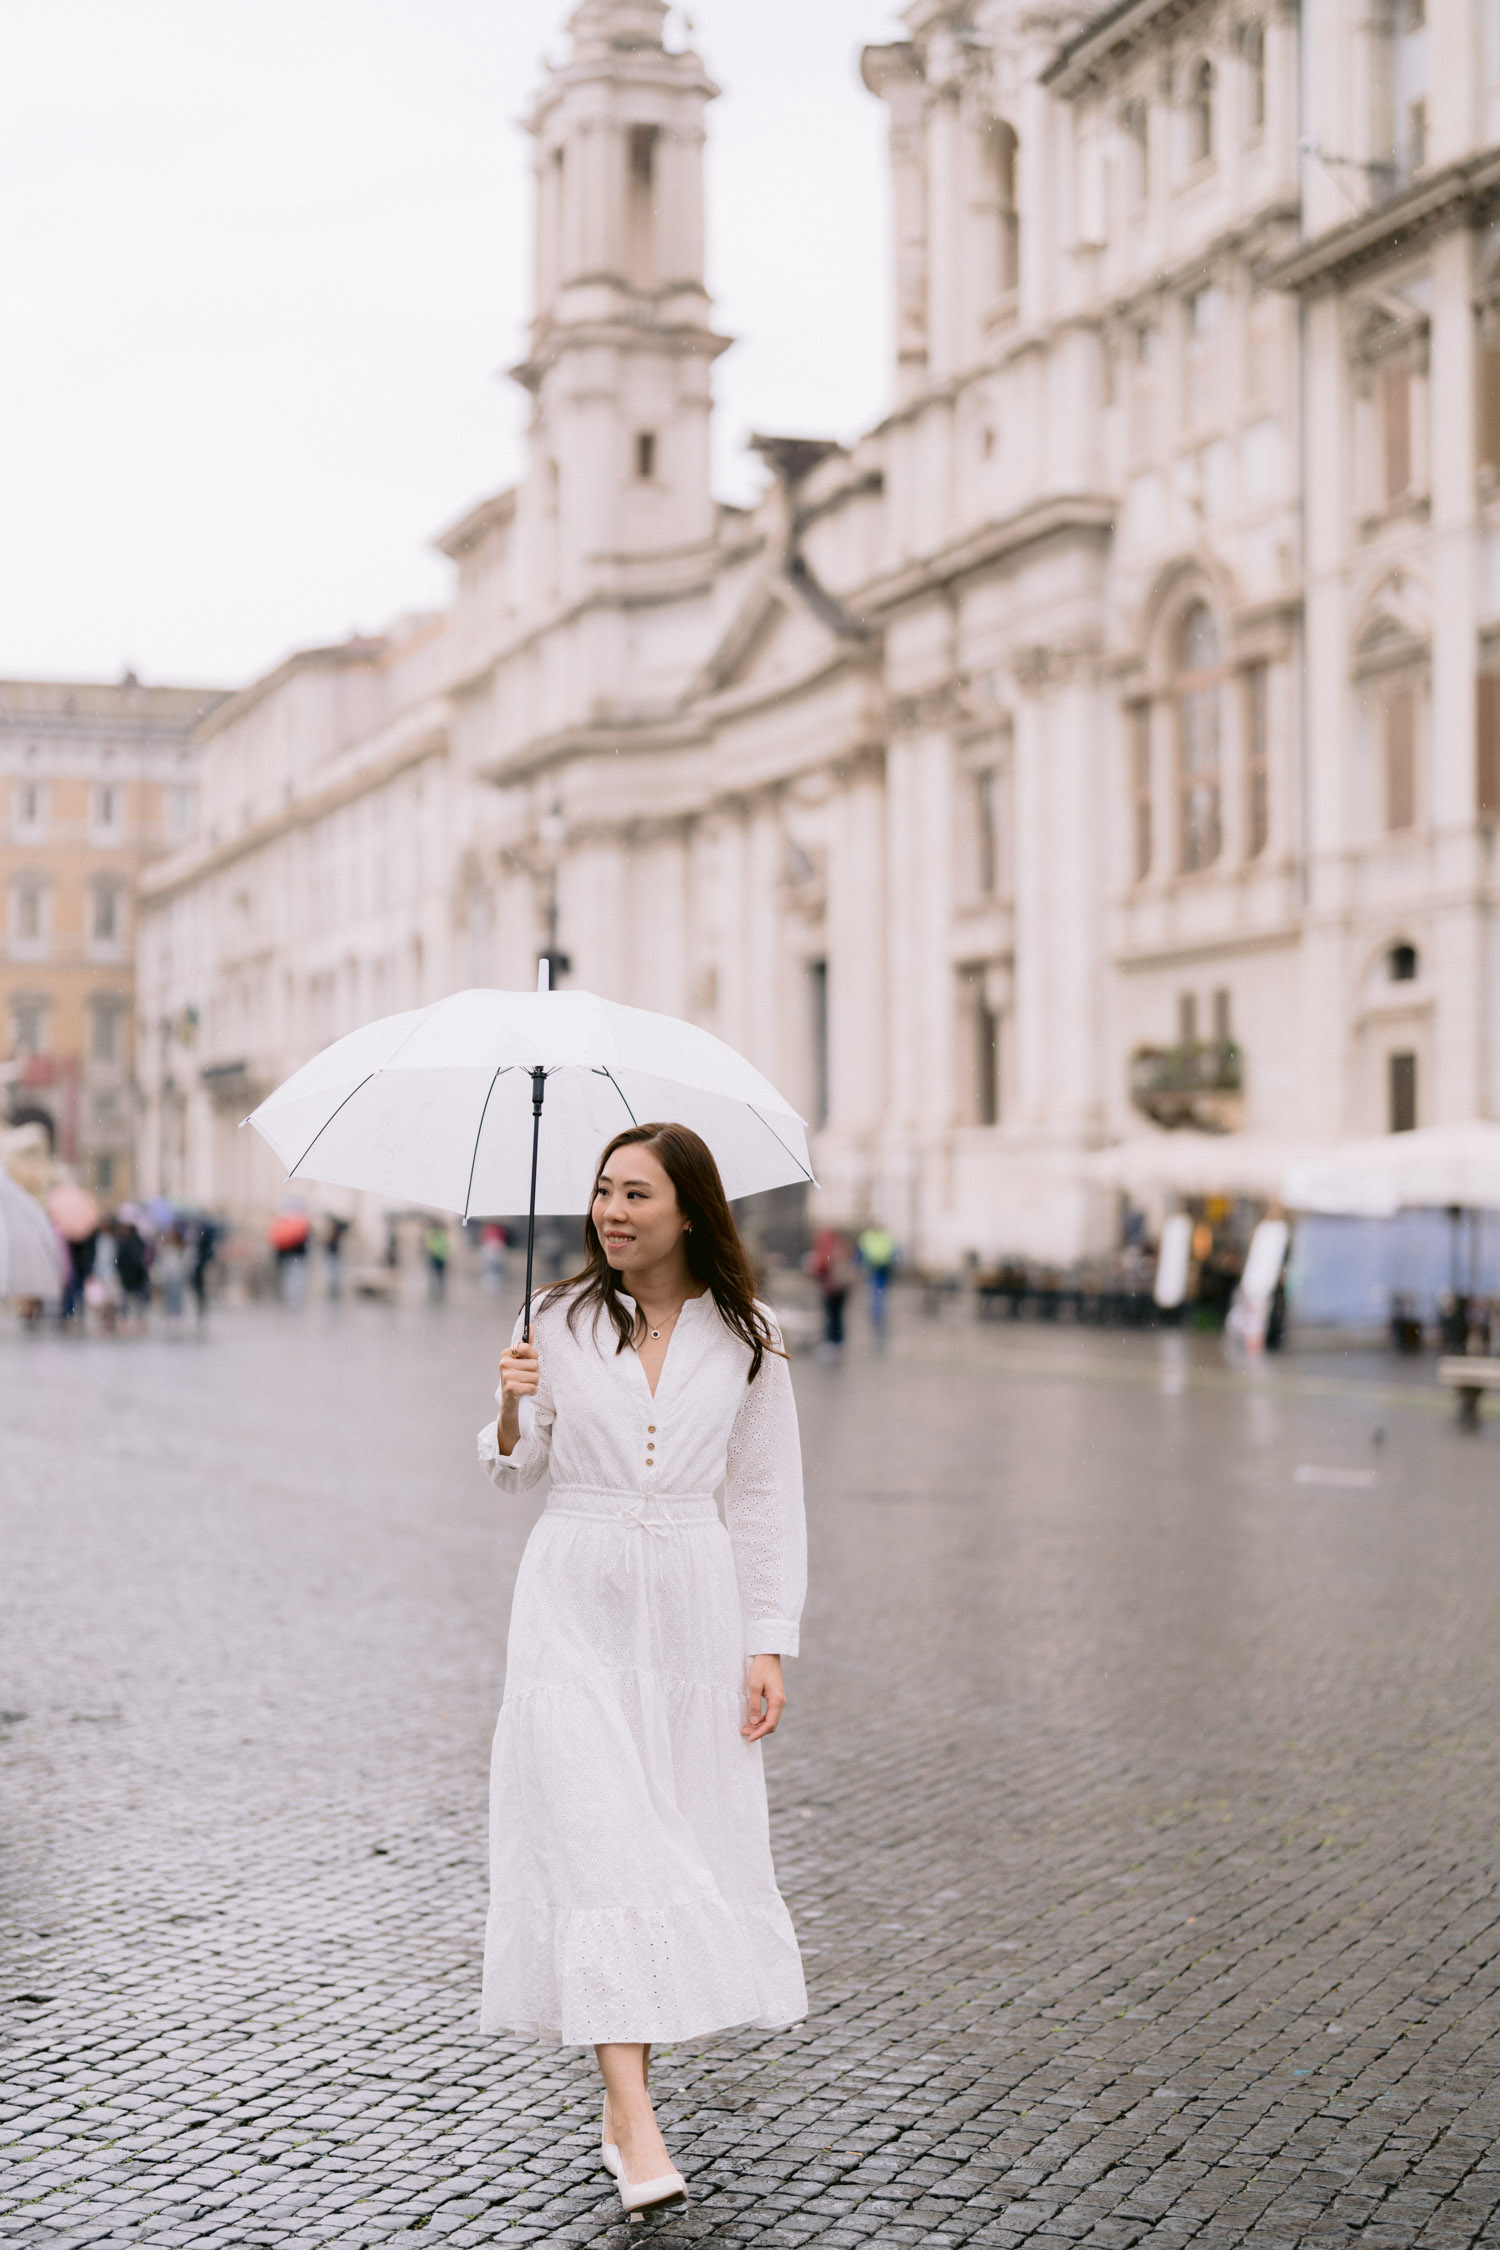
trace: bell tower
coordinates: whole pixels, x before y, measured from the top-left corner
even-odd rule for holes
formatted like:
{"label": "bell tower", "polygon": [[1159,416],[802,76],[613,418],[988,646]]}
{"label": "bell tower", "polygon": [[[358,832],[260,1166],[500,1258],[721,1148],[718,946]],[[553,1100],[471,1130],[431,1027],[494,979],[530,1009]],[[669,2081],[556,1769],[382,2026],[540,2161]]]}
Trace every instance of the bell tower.
{"label": "bell tower", "polygon": [[570,20],[570,59],[550,70],[526,123],[535,143],[535,306],[527,360],[513,372],[533,398],[529,462],[521,498],[529,600],[540,613],[640,586],[653,564],[709,544],[716,528],[709,478],[710,368],[729,340],[714,333],[704,275],[703,156],[705,107],[717,92],[697,55],[664,44],[666,0],[582,0]]}

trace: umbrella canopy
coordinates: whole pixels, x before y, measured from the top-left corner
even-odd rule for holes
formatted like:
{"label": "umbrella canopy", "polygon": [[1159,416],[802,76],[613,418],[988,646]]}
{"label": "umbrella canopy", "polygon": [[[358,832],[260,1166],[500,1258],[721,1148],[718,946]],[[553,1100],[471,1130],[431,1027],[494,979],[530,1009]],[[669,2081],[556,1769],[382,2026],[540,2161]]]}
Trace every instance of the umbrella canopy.
{"label": "umbrella canopy", "polygon": [[1307,1146],[1271,1136],[1248,1134],[1216,1135],[1183,1129],[1141,1135],[1092,1153],[1082,1163],[1084,1177],[1138,1196],[1165,1191],[1198,1196],[1248,1196],[1269,1200],[1278,1194],[1289,1166],[1313,1154]]}
{"label": "umbrella canopy", "polygon": [[287,1080],[248,1119],[295,1178],[354,1188],[471,1217],[508,1215],[528,1208],[532,1160],[533,1071],[546,1072],[534,1209],[541,1214],[579,1214],[588,1206],[600,1149],[615,1133],[638,1121],[673,1120],[695,1129],[711,1147],[730,1198],[812,1179],[803,1122],[766,1079],[726,1044],[695,1025],[573,991],[528,993],[474,988],[422,1009],[382,1019],[334,1043]]}
{"label": "umbrella canopy", "polygon": [[66,1258],[54,1227],[42,1205],[0,1169],[0,1297],[49,1299],[59,1297],[66,1283]]}
{"label": "umbrella canopy", "polygon": [[1500,1124],[1482,1119],[1459,1124],[1433,1127],[1344,1144],[1288,1169],[1282,1192],[1289,1209],[1333,1215],[1384,1217],[1400,1209],[1425,1207],[1500,1208]]}
{"label": "umbrella canopy", "polygon": [[62,1182],[50,1190],[46,1199],[46,1208],[59,1233],[68,1241],[83,1241],[100,1227],[102,1215],[100,1206],[88,1191],[71,1182]]}

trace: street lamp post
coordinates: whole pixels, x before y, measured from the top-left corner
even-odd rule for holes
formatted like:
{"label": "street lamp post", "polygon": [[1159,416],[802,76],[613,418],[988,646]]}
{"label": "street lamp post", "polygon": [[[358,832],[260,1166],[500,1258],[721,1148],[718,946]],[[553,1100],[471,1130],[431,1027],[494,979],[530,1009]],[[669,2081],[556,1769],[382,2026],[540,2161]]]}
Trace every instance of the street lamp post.
{"label": "street lamp post", "polygon": [[547,897],[547,945],[543,957],[548,965],[548,985],[556,990],[571,967],[570,958],[559,949],[559,874],[562,849],[567,839],[567,822],[560,805],[555,804],[538,824],[538,833],[547,853],[548,892]]}

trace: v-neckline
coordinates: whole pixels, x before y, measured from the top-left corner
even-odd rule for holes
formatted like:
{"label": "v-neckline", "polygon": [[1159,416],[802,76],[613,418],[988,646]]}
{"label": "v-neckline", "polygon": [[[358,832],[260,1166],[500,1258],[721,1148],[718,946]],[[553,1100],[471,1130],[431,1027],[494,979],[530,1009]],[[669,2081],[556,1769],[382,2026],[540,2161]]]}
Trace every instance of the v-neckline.
{"label": "v-neckline", "polygon": [[[697,1304],[708,1291],[702,1291],[698,1296],[685,1298],[666,1344],[654,1389],[642,1360],[639,1345],[631,1344],[633,1359],[652,1403],[656,1402],[667,1371],[671,1353],[683,1316],[689,1305]],[[632,1298],[625,1298],[644,1323],[645,1317],[638,1303]]]}

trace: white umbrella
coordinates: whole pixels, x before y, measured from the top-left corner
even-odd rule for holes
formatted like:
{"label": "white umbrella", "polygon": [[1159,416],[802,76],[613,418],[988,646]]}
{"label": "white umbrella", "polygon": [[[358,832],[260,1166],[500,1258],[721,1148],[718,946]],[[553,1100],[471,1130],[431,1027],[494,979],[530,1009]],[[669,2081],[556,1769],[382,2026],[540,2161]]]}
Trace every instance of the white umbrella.
{"label": "white umbrella", "polygon": [[1281,1191],[1288,1208],[1320,1214],[1383,1217],[1403,1208],[1500,1208],[1500,1124],[1482,1119],[1350,1142],[1289,1168]]}
{"label": "white umbrella", "polygon": [[65,1254],[48,1214],[40,1204],[0,1168],[0,1298],[52,1299],[61,1295],[66,1281]]}
{"label": "white umbrella", "polygon": [[581,1214],[590,1200],[600,1148],[617,1132],[636,1122],[672,1120],[697,1130],[713,1152],[730,1198],[812,1179],[803,1122],[766,1079],[729,1046],[695,1025],[576,992],[549,992],[481,989],[461,992],[431,1006],[378,1021],[334,1043],[287,1080],[246,1120],[265,1138],[294,1178],[359,1189],[472,1217],[528,1212]]}

